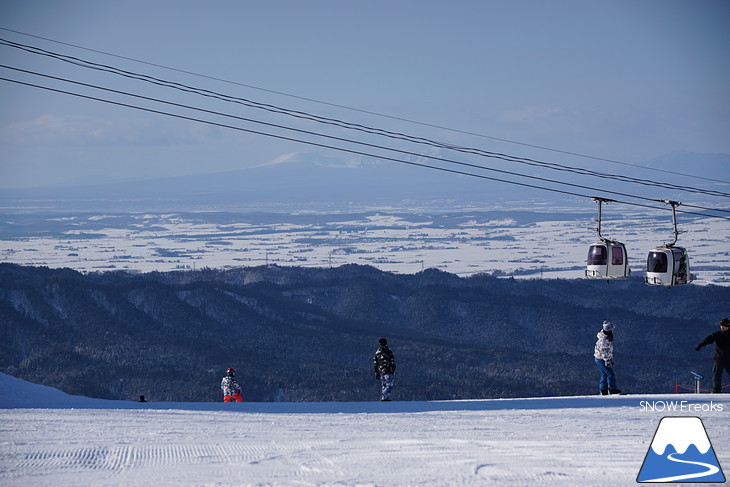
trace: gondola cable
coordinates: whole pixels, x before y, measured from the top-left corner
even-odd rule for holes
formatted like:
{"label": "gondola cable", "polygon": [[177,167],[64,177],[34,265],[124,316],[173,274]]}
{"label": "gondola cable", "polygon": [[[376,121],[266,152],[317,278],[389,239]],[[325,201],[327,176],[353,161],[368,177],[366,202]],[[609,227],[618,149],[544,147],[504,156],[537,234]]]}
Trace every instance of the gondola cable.
{"label": "gondola cable", "polygon": [[[53,92],[61,93],[86,99],[162,115],[235,130],[320,147],[363,156],[372,157],[404,164],[432,169],[445,172],[473,177],[568,195],[586,198],[593,198],[591,196],[575,192],[520,182],[502,179],[479,174],[399,159],[392,157],[355,150],[281,135],[264,132],[198,118],[101,98],[8,78],[0,77],[0,80]],[[705,217],[724,219],[730,220],[730,217],[726,217],[694,212],[682,211],[682,213]],[[617,203],[653,209],[658,207],[638,203],[617,201]],[[626,194],[622,194],[633,198],[654,201],[659,201],[643,197]],[[325,135],[313,133],[315,135],[347,141],[348,140]],[[384,149],[408,154],[407,152],[385,147]],[[521,177],[539,179],[535,177],[517,174]],[[453,163],[469,166],[469,164],[456,161]],[[568,183],[561,183],[575,187],[581,186]],[[140,95],[128,94],[130,96],[145,98]],[[203,109],[192,108],[204,112],[211,112]],[[421,154],[409,153],[423,157],[428,157]],[[99,89],[114,91],[106,88],[100,87]],[[357,141],[348,141],[360,144],[365,144]],[[298,129],[287,128],[291,130],[302,131]],[[485,169],[479,165],[475,168]],[[598,191],[611,192],[605,190]]]}
{"label": "gondola cable", "polygon": [[715,183],[730,183],[716,178],[710,178],[657,168],[653,168],[625,162],[537,145],[512,140],[443,126],[439,125],[352,107],[261,87],[181,69],[86,47],[19,31],[7,28],[0,27],[1,30],[66,46],[154,67],[211,80],[305,101],[394,120],[461,134],[473,136],[549,151],[632,167],[644,170],[659,172],[709,181]]}
{"label": "gondola cable", "polygon": [[[26,51],[46,56],[86,68],[94,69],[162,86],[234,103],[296,117],[339,126],[345,128],[426,145],[512,162],[542,167],[555,170],[572,172],[578,174],[644,185],[661,187],[665,189],[692,192],[711,196],[730,197],[730,193],[702,189],[617,175],[611,175],[590,170],[487,151],[479,149],[462,147],[430,140],[423,138],[328,118],[256,102],[186,85],[120,69],[115,67],[91,62],[82,59],[53,52],[38,48],[0,39],[0,43]],[[615,194],[626,196],[624,193],[616,192]],[[710,209],[706,207],[695,207],[699,209]]]}
{"label": "gondola cable", "polygon": [[[113,89],[44,74],[7,66],[1,64],[0,67],[12,70],[87,87],[173,106],[252,123],[255,123],[271,127],[293,131],[304,134],[327,138],[343,142],[361,145],[372,148],[391,151],[405,155],[419,157],[425,157],[437,161],[478,169],[532,179],[589,190],[605,192],[647,201],[658,201],[654,199],[615,191],[608,190],[535,176],[525,175],[520,173],[481,166],[461,161],[435,156],[430,156],[419,153],[408,151],[320,133],[248,118],[191,106]],[[730,213],[730,210],[706,208],[710,211],[726,212]]]}

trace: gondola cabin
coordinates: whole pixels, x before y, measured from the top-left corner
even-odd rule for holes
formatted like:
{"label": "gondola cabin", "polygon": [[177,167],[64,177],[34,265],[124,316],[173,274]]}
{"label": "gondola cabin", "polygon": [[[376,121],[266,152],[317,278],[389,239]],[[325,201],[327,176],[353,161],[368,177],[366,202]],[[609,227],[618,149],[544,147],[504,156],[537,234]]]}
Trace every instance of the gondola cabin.
{"label": "gondola cabin", "polygon": [[647,284],[653,285],[670,286],[687,284],[691,282],[690,266],[688,254],[684,248],[675,246],[665,246],[650,250],[647,259],[647,270],[645,280]]}
{"label": "gondola cabin", "polygon": [[591,245],[588,250],[587,265],[585,276],[591,279],[617,279],[629,277],[630,273],[625,245],[619,242],[606,240]]}

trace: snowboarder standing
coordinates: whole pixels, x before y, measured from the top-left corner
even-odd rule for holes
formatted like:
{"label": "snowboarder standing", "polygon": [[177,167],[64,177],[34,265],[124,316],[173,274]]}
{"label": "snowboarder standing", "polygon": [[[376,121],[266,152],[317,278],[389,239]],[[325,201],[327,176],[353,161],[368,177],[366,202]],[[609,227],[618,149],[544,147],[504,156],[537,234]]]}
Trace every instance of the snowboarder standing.
{"label": "snowboarder standing", "polygon": [[703,347],[715,342],[715,348],[713,372],[713,393],[720,393],[722,390],[721,382],[723,370],[730,374],[730,319],[724,318],[719,322],[720,330],[713,333],[708,336],[696,346],[695,350],[698,351]]}
{"label": "snowboarder standing", "polygon": [[374,365],[375,377],[381,381],[381,401],[390,401],[390,395],[393,385],[396,366],[393,352],[387,347],[387,338],[380,338],[379,341],[380,346],[374,355]]}
{"label": "snowboarder standing", "polygon": [[224,402],[231,402],[235,399],[235,402],[242,402],[241,389],[235,378],[235,370],[232,368],[228,368],[226,373],[221,382],[221,387],[223,394],[223,398]]}
{"label": "snowboarder standing", "polygon": [[604,320],[601,331],[597,335],[597,340],[594,350],[594,356],[596,365],[601,372],[601,376],[599,384],[599,390],[602,395],[615,394],[620,394],[621,391],[617,389],[615,373],[613,369],[613,331],[615,328],[614,324]]}

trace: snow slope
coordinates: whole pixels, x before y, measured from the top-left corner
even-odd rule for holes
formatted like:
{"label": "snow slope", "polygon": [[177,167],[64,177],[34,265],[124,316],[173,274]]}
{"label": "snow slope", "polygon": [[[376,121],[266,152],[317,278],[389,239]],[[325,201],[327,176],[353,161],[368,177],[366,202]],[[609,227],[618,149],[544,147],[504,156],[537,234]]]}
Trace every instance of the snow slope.
{"label": "snow slope", "polygon": [[157,486],[453,486],[466,485],[505,486],[608,486],[635,485],[635,480],[662,416],[701,416],[721,465],[730,465],[730,405],[719,395],[597,396],[494,400],[370,403],[143,403],[101,400],[75,396],[0,374],[0,486],[152,485]]}

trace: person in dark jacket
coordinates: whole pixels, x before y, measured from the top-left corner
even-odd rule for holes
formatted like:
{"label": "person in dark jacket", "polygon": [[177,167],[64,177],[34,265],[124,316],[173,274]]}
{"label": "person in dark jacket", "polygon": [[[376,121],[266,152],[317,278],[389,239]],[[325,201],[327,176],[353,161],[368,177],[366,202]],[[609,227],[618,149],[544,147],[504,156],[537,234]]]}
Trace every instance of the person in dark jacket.
{"label": "person in dark jacket", "polygon": [[393,385],[396,367],[394,355],[387,345],[387,339],[382,337],[379,341],[380,346],[374,355],[374,365],[375,377],[381,381],[381,401],[390,401],[390,395]]}
{"label": "person in dark jacket", "polygon": [[696,346],[696,352],[706,345],[714,343],[715,347],[713,374],[713,393],[720,393],[722,389],[721,381],[723,370],[730,374],[730,319],[724,318],[719,322],[720,330],[711,334]]}

